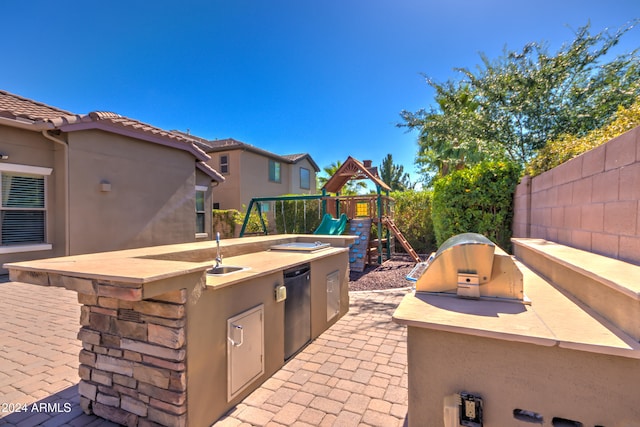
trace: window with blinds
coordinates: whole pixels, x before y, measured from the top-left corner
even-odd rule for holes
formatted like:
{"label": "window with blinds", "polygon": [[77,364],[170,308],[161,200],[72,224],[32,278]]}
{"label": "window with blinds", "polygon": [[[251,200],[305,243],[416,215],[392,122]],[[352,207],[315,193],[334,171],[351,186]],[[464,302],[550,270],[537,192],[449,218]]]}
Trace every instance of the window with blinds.
{"label": "window with blinds", "polygon": [[281,182],[281,163],[270,159],[269,162],[269,181],[279,183]]}
{"label": "window with blinds", "polygon": [[45,205],[45,178],[41,176],[9,172],[2,172],[0,176],[1,188],[0,225],[1,245],[10,245],[32,243],[45,243],[46,210]]}
{"label": "window with blinds", "polygon": [[220,156],[220,173],[224,174],[228,174],[229,172],[229,156],[225,154]]}
{"label": "window with blinds", "polygon": [[196,233],[205,233],[205,222],[204,199],[204,192],[200,191],[196,191]]}
{"label": "window with blinds", "polygon": [[195,197],[196,223],[196,234],[202,234],[206,233],[206,210],[205,206],[206,194],[207,187],[201,186],[196,186]]}

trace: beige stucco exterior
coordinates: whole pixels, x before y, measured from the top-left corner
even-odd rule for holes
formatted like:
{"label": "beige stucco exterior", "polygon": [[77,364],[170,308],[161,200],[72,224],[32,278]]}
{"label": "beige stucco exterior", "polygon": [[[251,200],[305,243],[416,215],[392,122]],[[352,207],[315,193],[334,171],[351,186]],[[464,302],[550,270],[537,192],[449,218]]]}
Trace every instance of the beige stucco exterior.
{"label": "beige stucco exterior", "polygon": [[[232,407],[240,402],[254,390],[256,386],[272,376],[284,363],[284,302],[277,302],[274,297],[274,289],[283,283],[282,270],[274,273],[213,291],[203,292],[200,297],[189,302],[187,309],[187,341],[189,346],[187,364],[187,375],[188,391],[187,396],[189,425],[210,425]],[[264,374],[255,380],[255,385],[249,387],[231,400],[227,401],[227,320],[263,303],[264,313]],[[315,339],[332,324],[348,312],[348,252],[343,252],[333,256],[311,261],[311,338]],[[337,269],[341,274],[341,306],[339,315],[329,322],[326,318],[327,295],[326,284],[326,276]]]}
{"label": "beige stucco exterior", "polygon": [[46,240],[53,245],[51,249],[30,251],[26,252],[19,250],[13,252],[9,251],[0,254],[0,262],[11,262],[29,259],[34,259],[64,255],[66,238],[65,223],[64,187],[64,159],[65,153],[63,149],[45,138],[39,133],[11,127],[0,126],[0,153],[10,157],[6,160],[1,160],[2,164],[21,165],[54,169],[45,179],[47,213],[46,218]]}
{"label": "beige stucco exterior", "polygon": [[[257,197],[266,197],[279,196],[287,194],[317,194],[316,177],[316,169],[306,157],[294,163],[286,162],[282,159],[270,158],[281,163],[281,178],[280,182],[269,181],[269,157],[264,154],[249,150],[241,149],[231,149],[226,151],[208,153],[212,158],[208,163],[217,170],[220,170],[220,156],[227,155],[229,160],[229,168],[228,173],[222,173],[226,181],[220,186],[221,191],[214,193],[213,203],[219,203],[219,209],[230,209],[245,210],[252,198]],[[310,177],[310,184],[308,189],[302,188],[300,184],[300,168],[308,169]]]}
{"label": "beige stucco exterior", "polygon": [[[586,426],[603,426],[626,427],[635,426],[640,418],[640,407],[636,404],[640,386],[640,345],[637,336],[640,288],[630,277],[638,277],[640,267],[539,239],[513,239],[519,261],[515,263],[523,274],[524,291],[529,303],[468,299],[434,293],[418,292],[406,296],[394,314],[393,320],[408,327],[407,350],[408,366],[409,426],[444,426],[445,398],[464,392],[479,396],[483,402],[483,426],[490,427],[542,425],[549,426],[566,424],[553,423],[554,419],[572,420]],[[585,298],[586,294],[597,296],[598,302]],[[538,416],[529,419],[515,411]]]}
{"label": "beige stucco exterior", "polygon": [[0,247],[0,263],[4,263],[69,255],[211,239],[211,215],[205,215],[205,234],[196,234],[195,192],[197,187],[206,191],[204,207],[210,207],[215,184],[211,177],[197,168],[194,155],[186,150],[108,131],[93,129],[64,132],[16,127],[5,120],[0,125],[0,152],[9,158],[0,161],[0,167],[47,168],[51,170],[45,177],[46,209],[45,218],[46,238],[43,244]]}
{"label": "beige stucco exterior", "polygon": [[[639,360],[543,346],[428,329],[408,327],[409,400],[409,426],[443,427],[443,397],[464,391],[481,395],[484,406],[484,427],[518,426],[551,426],[554,417],[582,422],[584,426],[604,425],[608,427],[631,427],[637,425],[640,413],[637,403]],[[534,412],[543,416],[543,424],[521,421],[513,417],[516,409]]]}
{"label": "beige stucco exterior", "polygon": [[[184,242],[196,240],[195,211],[195,186],[199,184],[209,188],[210,181],[200,177],[199,182],[192,156],[186,152],[97,130],[69,133],[69,162],[70,254],[78,254]],[[206,215],[205,230],[210,230],[211,215]],[[100,188],[102,183],[111,184],[108,192]],[[208,193],[210,201],[211,193],[210,188]]]}
{"label": "beige stucco exterior", "polygon": [[241,164],[242,151],[238,150],[232,150],[216,153],[209,153],[211,160],[207,163],[215,168],[220,168],[220,157],[226,155],[228,159],[228,172],[221,172],[225,179],[223,190],[216,195],[211,202],[219,204],[220,209],[240,209],[237,207],[242,207],[241,197],[242,193],[241,188],[242,181],[241,176],[242,171]]}

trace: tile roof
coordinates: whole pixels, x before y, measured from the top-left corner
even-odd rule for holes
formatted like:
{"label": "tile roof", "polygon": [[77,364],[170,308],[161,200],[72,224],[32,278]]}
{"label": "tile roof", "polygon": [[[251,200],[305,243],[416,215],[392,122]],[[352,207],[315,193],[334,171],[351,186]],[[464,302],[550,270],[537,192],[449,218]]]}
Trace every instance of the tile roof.
{"label": "tile roof", "polygon": [[175,133],[161,129],[156,127],[112,112],[96,111],[83,115],[74,113],[46,105],[46,104],[0,90],[0,117],[15,119],[26,119],[36,122],[47,121],[60,128],[66,127],[70,131],[74,130],[74,125],[99,122],[113,125],[159,136],[178,141],[183,141],[191,144],[192,140]]}
{"label": "tile roof", "polygon": [[39,102],[0,90],[0,117],[15,119],[27,119],[35,122],[40,121],[45,121],[67,116],[75,115],[68,111],[49,106],[43,103]]}
{"label": "tile roof", "polygon": [[227,138],[225,139],[207,140],[203,139],[199,139],[200,145],[205,152],[213,152],[236,148],[243,148],[251,150],[263,152],[271,155],[276,157],[280,157],[277,154],[271,153],[249,144],[236,140],[232,138]]}
{"label": "tile roof", "polygon": [[321,170],[319,168],[308,153],[293,154],[285,155],[279,155],[265,150],[250,144],[239,141],[232,138],[209,140],[201,139],[203,138],[193,137],[196,145],[207,153],[238,149],[243,149],[249,151],[287,163],[296,163],[306,157],[315,169],[317,171]]}
{"label": "tile roof", "polygon": [[321,171],[319,167],[316,163],[308,153],[299,153],[297,154],[293,154],[285,155],[281,156],[288,160],[292,163],[296,163],[306,158],[315,170],[317,172]]}
{"label": "tile roof", "polygon": [[[111,125],[115,127],[125,128],[139,132],[170,139],[171,140],[183,142],[193,146],[193,140],[171,131],[167,131],[149,124],[111,112],[95,111],[86,115],[78,116],[76,120],[67,122],[68,130],[72,130],[73,125],[83,123],[98,123]],[[199,153],[205,153],[198,147]],[[60,124],[61,128],[65,125]]]}
{"label": "tile roof", "polygon": [[[211,158],[199,147],[195,144],[193,139],[174,132],[164,130],[159,128],[112,112],[96,111],[83,115],[52,107],[39,102],[0,90],[0,118],[8,119],[24,125],[46,125],[45,129],[51,129],[56,128],[66,132],[90,129],[98,129],[152,142],[190,152],[196,159],[202,162]],[[225,178],[212,168],[203,166],[198,168],[220,183]],[[41,126],[33,130],[43,130]]]}
{"label": "tile roof", "polygon": [[27,119],[35,122],[42,121],[47,121],[60,128],[66,127],[70,131],[75,130],[74,125],[99,122],[159,136],[178,141],[192,143],[192,139],[183,136],[112,112],[96,111],[83,115],[52,107],[42,103],[0,90],[0,117],[15,119]]}
{"label": "tile roof", "polygon": [[196,167],[207,175],[209,176],[219,183],[225,181],[225,180],[224,176],[212,167],[205,162],[201,161],[196,163]]}
{"label": "tile roof", "polygon": [[[267,151],[253,145],[230,138],[215,140],[208,140],[186,133],[178,131],[167,131],[113,112],[96,111],[85,114],[77,114],[7,92],[0,89],[0,117],[11,119],[22,122],[43,123],[66,132],[95,128],[118,133],[125,133],[137,138],[143,135],[156,142],[169,141],[171,146],[189,151],[200,160],[207,160],[208,156],[206,153],[222,151],[232,149],[244,149],[250,151],[288,163],[296,163],[306,158],[318,172],[319,168],[308,153],[280,155]],[[213,168],[211,174],[214,179],[223,178]]]}
{"label": "tile roof", "polygon": [[225,179],[220,173],[204,163],[211,158],[199,147],[194,139],[182,134],[171,131],[167,131],[145,123],[111,112],[94,111],[86,115],[79,116],[75,116],[75,120],[66,120],[65,124],[59,124],[60,129],[64,131],[69,131],[80,130],[90,128],[96,128],[120,134],[134,137],[157,143],[190,152],[198,160],[197,167],[214,180],[222,183]]}
{"label": "tile roof", "polygon": [[293,162],[296,162],[300,160],[306,156],[308,156],[308,154],[306,153],[300,153],[296,154],[292,154],[284,155],[281,156]]}

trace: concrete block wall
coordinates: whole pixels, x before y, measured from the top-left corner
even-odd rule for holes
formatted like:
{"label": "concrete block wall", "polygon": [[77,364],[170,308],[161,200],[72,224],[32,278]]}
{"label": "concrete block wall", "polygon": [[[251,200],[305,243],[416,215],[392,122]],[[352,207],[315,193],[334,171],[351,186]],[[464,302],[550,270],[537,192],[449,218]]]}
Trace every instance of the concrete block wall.
{"label": "concrete block wall", "polygon": [[513,237],[541,238],[640,265],[640,126],[602,145],[534,178],[525,177],[518,186],[514,198],[514,212]]}

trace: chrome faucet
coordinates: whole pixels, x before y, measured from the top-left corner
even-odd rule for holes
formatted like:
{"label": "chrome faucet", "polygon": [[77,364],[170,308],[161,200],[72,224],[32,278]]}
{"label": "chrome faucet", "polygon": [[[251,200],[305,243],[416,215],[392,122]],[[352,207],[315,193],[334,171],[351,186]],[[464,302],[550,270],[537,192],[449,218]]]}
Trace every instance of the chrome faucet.
{"label": "chrome faucet", "polygon": [[215,268],[219,267],[222,262],[222,256],[220,250],[220,233],[218,232],[217,231],[216,235],[217,255],[215,259],[215,263],[216,262],[214,269]]}

